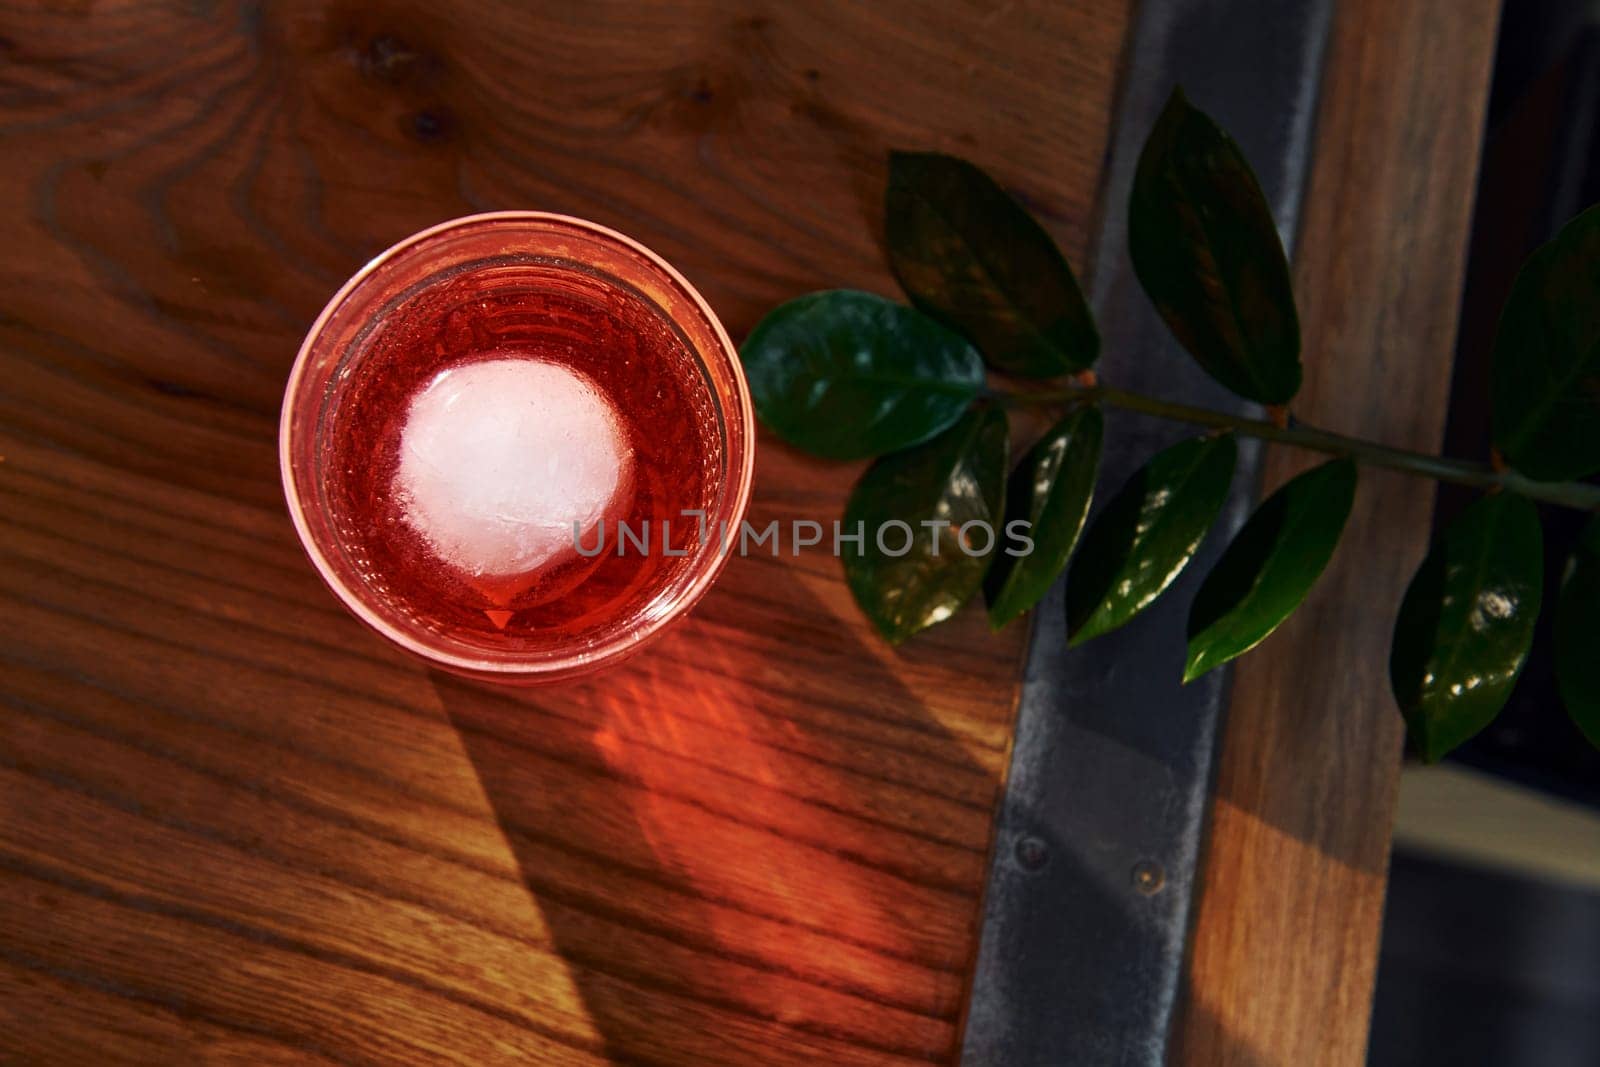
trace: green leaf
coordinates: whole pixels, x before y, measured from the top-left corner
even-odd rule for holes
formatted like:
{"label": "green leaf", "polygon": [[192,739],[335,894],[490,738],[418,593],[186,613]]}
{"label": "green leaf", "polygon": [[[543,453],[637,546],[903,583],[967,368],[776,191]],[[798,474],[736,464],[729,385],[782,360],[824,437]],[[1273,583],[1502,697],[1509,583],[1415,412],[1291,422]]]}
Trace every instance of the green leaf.
{"label": "green leaf", "polygon": [[1207,576],[1193,604],[1188,625],[1188,648],[1184,676],[1186,683],[1248,651],[1265,639],[1299,606],[1332,557],[1353,504],[1358,470],[1350,459],[1335,459],[1292,479],[1271,496],[1254,513]]}
{"label": "green leaf", "polygon": [[1160,453],[1130,479],[1089,526],[1068,578],[1066,603],[1069,644],[1076,645],[1125,624],[1163,593],[1186,567],[1225,503],[1238,452],[1232,434],[1184,440]]}
{"label": "green leaf", "polygon": [[1427,762],[1434,762],[1485,728],[1504,705],[1526,660],[1541,602],[1543,558],[1541,530],[1535,506],[1524,498],[1507,492],[1481,498],[1461,513],[1432,548],[1405,593],[1395,629],[1389,665],[1393,690],[1405,718],[1414,747]]}
{"label": "green leaf", "polygon": [[1570,221],[1557,237],[1534,254],[1520,272],[1502,314],[1493,355],[1492,387],[1494,443],[1504,458],[1518,470],[1534,479],[1556,481],[1581,478],[1600,470],[1600,209],[1597,205]]}
{"label": "green leaf", "polygon": [[[940,436],[916,448],[886,456],[865,470],[846,505],[843,534],[864,533],[863,545],[847,543],[843,560],[846,580],[856,600],[881,633],[893,644],[954,615],[979,588],[993,549],[1003,535],[996,522],[1002,513],[1008,434],[1006,415],[996,407],[973,411]],[[969,528],[970,542],[964,546],[959,531],[968,523],[985,523],[994,535],[986,546],[982,528]],[[934,528],[923,527],[925,522],[944,524]],[[908,529],[884,524],[902,522]],[[901,552],[910,534],[910,549]]]}
{"label": "green leaf", "polygon": [[1051,377],[1090,368],[1099,353],[1099,335],[1068,262],[1038,222],[982,170],[963,160],[942,154],[892,152],[886,200],[886,241],[892,269],[912,301],[924,311],[968,335],[995,368],[1018,376]]}
{"label": "green leaf", "polygon": [[1136,169],[1129,209],[1129,250],[1137,277],[1174,335],[1212,377],[1236,394],[1264,404],[1286,404],[1301,384],[1300,334],[1287,261],[1266,200],[1253,173],[1236,144],[1207,115],[1191,106],[1181,90],[1175,90],[1149,136]]}
{"label": "green leaf", "polygon": [[1554,621],[1554,639],[1557,679],[1563,702],[1571,718],[1594,746],[1600,749],[1600,516],[1588,524],[1568,565],[1557,604]]}
{"label": "green leaf", "polygon": [[957,421],[984,385],[983,361],[964,339],[913,309],[865,292],[837,290],[810,294],[785,303],[767,315],[751,333],[740,352],[758,417],[778,436],[795,447],[825,458],[854,459],[881,455],[926,441]]}
{"label": "green leaf", "polygon": [[1004,530],[1014,522],[1026,520],[1033,543],[1032,552],[1012,556],[1010,546],[996,554],[985,581],[991,625],[997,629],[1038,603],[1065,566],[1080,535],[1091,502],[1101,450],[1104,423],[1098,408],[1079,408],[1051,428],[1018,464],[1007,485]]}

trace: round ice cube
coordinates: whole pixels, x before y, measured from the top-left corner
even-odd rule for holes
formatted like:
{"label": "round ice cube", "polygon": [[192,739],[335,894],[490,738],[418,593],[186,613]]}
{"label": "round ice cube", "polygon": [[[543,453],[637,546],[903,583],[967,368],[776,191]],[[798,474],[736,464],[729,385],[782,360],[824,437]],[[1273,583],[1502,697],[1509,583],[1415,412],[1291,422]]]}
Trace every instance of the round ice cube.
{"label": "round ice cube", "polygon": [[613,406],[589,378],[565,367],[531,358],[492,358],[444,370],[412,399],[403,429],[395,487],[406,522],[448,563],[478,576],[520,574],[574,552],[574,523],[588,546],[595,523],[623,506],[631,475],[631,459]]}

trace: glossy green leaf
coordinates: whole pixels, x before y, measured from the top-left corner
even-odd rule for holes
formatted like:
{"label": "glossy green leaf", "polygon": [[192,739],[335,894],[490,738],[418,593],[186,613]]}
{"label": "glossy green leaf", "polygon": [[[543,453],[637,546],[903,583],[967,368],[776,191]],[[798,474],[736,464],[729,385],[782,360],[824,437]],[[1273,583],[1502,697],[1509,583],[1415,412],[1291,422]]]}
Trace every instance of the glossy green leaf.
{"label": "glossy green leaf", "polygon": [[1352,507],[1357,477],[1356,465],[1348,459],[1335,459],[1296,477],[1280,488],[1255,511],[1203,582],[1192,607],[1188,625],[1188,646],[1184,677],[1186,683],[1248,651],[1265,639],[1299,606],[1332,557]]}
{"label": "glossy green leaf", "polygon": [[1391,682],[1415,748],[1428,763],[1436,761],[1486,727],[1504,705],[1525,662],[1541,603],[1543,551],[1538,512],[1530,501],[1508,492],[1482,497],[1460,514],[1434,545],[1406,591],[1395,628],[1390,661]]}
{"label": "glossy green leaf", "polygon": [[1099,338],[1091,314],[1067,260],[1037,221],[982,170],[963,160],[941,154],[893,152],[886,198],[886,240],[891,266],[905,291],[919,308],[968,335],[994,367],[1019,376],[1050,377],[1089,368],[1098,356]]}
{"label": "glossy green leaf", "polygon": [[1069,644],[1075,645],[1121,626],[1149,605],[1167,589],[1187,565],[1220,512],[1232,479],[1238,449],[1232,434],[1186,440],[1156,455],[1122,487],[1087,530],[1068,577],[1066,603]]}
{"label": "glossy green leaf", "polygon": [[1035,605],[1044,595],[1066,564],[1083,528],[1092,497],[1101,451],[1104,421],[1098,409],[1090,407],[1074,411],[1049,430],[1024,457],[1012,473],[1007,486],[1004,533],[1016,522],[1026,522],[1033,549],[1006,539],[994,559],[985,581],[991,625],[997,629]]}
{"label": "glossy green leaf", "polygon": [[893,645],[953,615],[979,590],[992,553],[1003,535],[998,522],[1002,513],[1008,438],[1006,415],[997,408],[970,411],[961,421],[929,443],[879,459],[859,478],[846,506],[842,533],[862,533],[862,543],[842,542],[845,576],[856,601],[880,631]]}
{"label": "glossy green leaf", "polygon": [[1590,521],[1570,561],[1562,585],[1554,618],[1554,646],[1559,690],[1569,715],[1592,744],[1600,749],[1600,516]]}
{"label": "glossy green leaf", "polygon": [[757,415],[779,437],[798,448],[825,458],[850,459],[878,456],[928,440],[957,421],[984,385],[983,361],[965,339],[913,309],[865,292],[837,290],[809,294],[785,303],[767,315],[750,334],[740,352]]}
{"label": "glossy green leaf", "polygon": [[1568,223],[1555,240],[1542,247],[1524,264],[1502,314],[1492,358],[1493,441],[1502,455],[1513,467],[1532,478],[1555,481],[1577,479],[1600,470],[1600,208],[1595,206]]}
{"label": "glossy green leaf", "polygon": [[1266,404],[1286,404],[1301,386],[1300,333],[1287,262],[1268,204],[1253,173],[1236,144],[1207,115],[1191,106],[1181,90],[1175,90],[1150,134],[1137,167],[1129,206],[1129,250],[1137,277],[1172,332],[1212,377],[1240,396]]}

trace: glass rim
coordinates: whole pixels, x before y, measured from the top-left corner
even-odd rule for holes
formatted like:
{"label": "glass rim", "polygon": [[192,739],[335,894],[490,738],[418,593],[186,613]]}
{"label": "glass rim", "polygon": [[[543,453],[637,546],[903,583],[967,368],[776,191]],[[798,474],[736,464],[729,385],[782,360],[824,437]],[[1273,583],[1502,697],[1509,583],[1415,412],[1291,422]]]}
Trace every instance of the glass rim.
{"label": "glass rim", "polygon": [[731,556],[719,544],[695,563],[699,568],[664,609],[645,613],[636,626],[605,639],[599,646],[547,657],[502,659],[451,652],[393,624],[369,603],[369,597],[343,580],[325,553],[306,518],[301,482],[294,475],[294,406],[317,343],[329,321],[370,278],[422,244],[451,231],[474,225],[530,222],[577,230],[620,246],[642,258],[690,301],[709,327],[726,360],[735,396],[725,396],[711,382],[712,399],[739,427],[740,454],[728,456],[725,493],[731,492],[731,505],[717,510],[735,530],[746,514],[752,491],[755,449],[755,418],[750,390],[738,353],[722,322],[699,291],[670,263],[639,241],[599,223],[559,213],[528,210],[505,210],[460,216],[417,231],[385,249],[362,266],[333,295],[310,326],[298,350],[285,387],[278,428],[278,455],[281,481],[296,534],[319,575],[344,606],[370,628],[408,652],[432,664],[472,676],[509,681],[553,681],[588,673],[634,653],[694,607],[714,583]]}

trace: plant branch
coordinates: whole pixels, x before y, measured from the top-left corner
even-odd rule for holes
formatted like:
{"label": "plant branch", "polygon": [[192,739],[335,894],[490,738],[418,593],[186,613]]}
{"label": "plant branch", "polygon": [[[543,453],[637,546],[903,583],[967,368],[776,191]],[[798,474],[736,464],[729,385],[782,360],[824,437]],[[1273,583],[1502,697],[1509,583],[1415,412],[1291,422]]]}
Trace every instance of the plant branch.
{"label": "plant branch", "polygon": [[1481,489],[1506,489],[1535,500],[1585,511],[1600,511],[1600,485],[1577,482],[1556,483],[1535,481],[1513,470],[1498,470],[1489,464],[1439,457],[1325,431],[1294,422],[1282,427],[1270,421],[1161,400],[1096,384],[1092,385],[1060,385],[1027,395],[997,390],[989,395],[1006,406],[1029,406],[1068,403],[1096,403],[1179,422],[1236,432],[1242,435],[1337,456],[1349,457],[1361,463]]}

